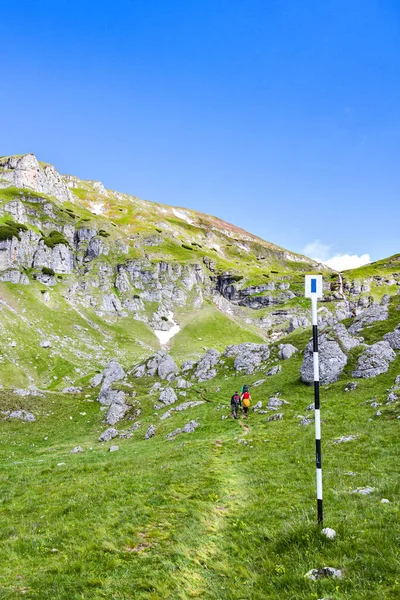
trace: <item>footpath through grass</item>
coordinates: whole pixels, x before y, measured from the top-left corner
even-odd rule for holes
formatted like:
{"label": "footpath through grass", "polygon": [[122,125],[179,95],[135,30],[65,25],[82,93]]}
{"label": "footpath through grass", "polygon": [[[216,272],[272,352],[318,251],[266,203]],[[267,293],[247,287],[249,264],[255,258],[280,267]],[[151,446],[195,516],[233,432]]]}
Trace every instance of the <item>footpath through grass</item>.
{"label": "footpath through grass", "polygon": [[[283,408],[284,420],[266,423],[266,415],[250,414],[247,433],[239,421],[221,417],[229,414],[228,397],[242,381],[239,377],[222,377],[203,386],[201,392],[210,401],[160,422],[152,407],[156,398],[138,387],[138,394],[143,410],[141,427],[131,439],[115,439],[121,450],[112,454],[96,439],[104,427],[99,405],[90,398],[48,394],[46,398],[20,398],[13,400],[3,393],[0,409],[12,405],[33,410],[38,419],[34,423],[2,422],[0,437],[0,599],[17,598],[71,600],[90,599],[184,600],[192,598],[211,600],[319,599],[396,599],[400,597],[398,505],[399,490],[398,426],[394,408],[386,407],[379,419],[366,401],[372,399],[372,381],[362,381],[354,392],[345,393],[343,380],[323,390],[323,448],[325,504],[325,525],[337,530],[336,541],[327,541],[316,526],[314,436],[313,425],[301,428],[298,417],[312,400],[312,389],[298,383],[298,357],[284,363],[283,372],[253,390],[254,401],[266,401],[277,390],[291,404]],[[343,580],[307,581],[304,576],[308,569],[330,565],[343,570]],[[200,425],[193,434],[181,434],[173,441],[166,440],[165,434],[197,417]],[[388,374],[379,378],[383,396],[399,367],[397,360]],[[350,433],[361,436],[352,442],[333,445],[333,439]],[[368,486],[376,489],[369,497],[350,493],[353,489]],[[154,439],[142,439],[149,423],[158,425]],[[86,452],[71,456],[70,450],[79,443]],[[182,401],[199,397],[195,386]],[[381,504],[381,498],[388,498],[391,504]]]}

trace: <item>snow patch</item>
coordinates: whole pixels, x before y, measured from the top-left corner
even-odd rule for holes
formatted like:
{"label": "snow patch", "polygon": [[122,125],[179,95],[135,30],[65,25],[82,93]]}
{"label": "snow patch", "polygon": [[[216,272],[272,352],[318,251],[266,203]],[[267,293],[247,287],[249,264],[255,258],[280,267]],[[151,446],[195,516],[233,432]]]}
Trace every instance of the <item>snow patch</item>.
{"label": "snow patch", "polygon": [[157,337],[161,345],[166,345],[182,328],[174,321],[173,317],[173,313],[171,310],[168,314],[169,321],[173,323],[172,327],[168,331],[158,330],[154,330],[154,333]]}
{"label": "snow patch", "polygon": [[190,218],[189,218],[187,214],[184,212],[173,208],[172,211],[174,214],[174,215],[183,220],[189,224],[193,224],[195,222]]}
{"label": "snow patch", "polygon": [[91,210],[94,214],[98,215],[103,213],[104,211],[104,204],[101,202],[97,203],[92,203],[91,206]]}

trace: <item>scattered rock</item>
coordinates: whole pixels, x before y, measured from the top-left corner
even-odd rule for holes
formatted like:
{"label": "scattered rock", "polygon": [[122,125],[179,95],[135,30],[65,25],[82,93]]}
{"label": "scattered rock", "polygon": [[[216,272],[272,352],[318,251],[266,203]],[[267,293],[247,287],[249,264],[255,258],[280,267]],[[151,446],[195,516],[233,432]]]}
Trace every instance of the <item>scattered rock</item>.
{"label": "scattered rock", "polygon": [[90,383],[91,387],[98,387],[101,383],[103,379],[103,375],[102,373],[98,373],[92,378]]}
{"label": "scattered rock", "polygon": [[182,429],[182,433],[192,433],[199,425],[199,423],[195,420],[191,420],[190,422],[185,425]]}
{"label": "scattered rock", "polygon": [[78,447],[73,448],[70,453],[72,454],[83,453],[84,451],[84,449],[80,446],[76,446]]}
{"label": "scattered rock", "polygon": [[282,369],[281,365],[276,365],[267,371],[266,374],[268,376],[272,376],[278,374]]}
{"label": "scattered rock", "polygon": [[177,399],[177,396],[173,388],[169,387],[166,388],[166,389],[162,391],[159,397],[159,402],[161,402],[164,406],[170,405],[175,403]]}
{"label": "scattered rock", "polygon": [[40,342],[40,347],[45,348],[50,348],[51,346],[52,345],[50,340],[44,340]]}
{"label": "scattered rock", "polygon": [[375,488],[370,487],[366,486],[368,487],[361,488],[357,488],[357,489],[352,491],[351,493],[354,494],[369,495],[374,492]]}
{"label": "scattered rock", "polygon": [[394,392],[390,392],[387,398],[386,405],[389,405],[397,401],[398,399],[398,395]]}
{"label": "scattered rock", "polygon": [[268,404],[268,408],[273,409],[275,409],[282,406],[283,405],[289,405],[290,403],[283,399],[276,397],[271,397],[269,400]]}
{"label": "scattered rock", "polygon": [[14,411],[6,411],[4,414],[6,415],[5,419],[16,419],[29,422],[33,422],[36,420],[34,415],[31,413],[25,410],[18,410]]}
{"label": "scattered rock", "polygon": [[186,389],[190,388],[193,384],[185,380],[184,378],[180,377],[176,380],[176,388],[181,389]]}
{"label": "scattered rock", "polygon": [[388,371],[390,362],[392,362],[396,357],[395,353],[387,341],[380,341],[367,348],[358,359],[358,369],[352,373],[353,376],[359,378],[372,378]]}
{"label": "scattered rock", "polygon": [[194,366],[195,364],[196,363],[192,360],[187,360],[189,361],[185,361],[181,366],[181,371],[184,372],[190,371]]}
{"label": "scattered rock", "polygon": [[305,578],[315,581],[320,579],[327,578],[342,579],[342,571],[331,567],[325,567],[317,569],[312,569],[306,573]]}
{"label": "scattered rock", "polygon": [[280,344],[279,347],[279,351],[278,356],[280,359],[287,360],[291,358],[298,350],[296,347],[291,344]]}
{"label": "scattered rock", "polygon": [[154,425],[150,425],[148,428],[146,433],[144,437],[145,440],[149,439],[154,436],[156,431],[156,427]]}
{"label": "scattered rock", "polygon": [[244,372],[247,374],[251,374],[257,370],[259,370],[262,364],[267,361],[270,355],[270,351],[268,346],[264,344],[249,343],[228,346],[225,350],[224,356],[229,357],[235,356],[234,367],[237,372]]}
{"label": "scattered rock", "polygon": [[257,387],[261,385],[267,380],[264,379],[260,379],[262,380],[257,380],[257,381],[251,384],[251,386],[252,388]]}
{"label": "scattered rock", "polygon": [[117,445],[111,445],[109,449],[109,452],[114,452],[119,450],[119,446]]}
{"label": "scattered rock", "polygon": [[312,403],[306,407],[307,412],[308,411],[313,410],[315,410],[315,406],[314,402]]}
{"label": "scattered rock", "polygon": [[378,410],[377,412],[376,410],[375,416],[380,417],[382,414],[380,410]]}
{"label": "scattered rock", "polygon": [[337,444],[349,442],[355,440],[359,438],[360,437],[357,433],[357,435],[353,435],[343,436],[337,439],[333,440],[333,444]]}
{"label": "scattered rock", "polygon": [[358,385],[358,382],[350,382],[346,385],[345,389],[346,393],[348,391],[352,391],[356,389]]}
{"label": "scattered rock", "polygon": [[384,498],[382,500],[381,498],[381,503],[384,504],[389,504],[390,502],[388,499]]}
{"label": "scattered rock", "polygon": [[385,341],[387,341],[391,347],[392,348],[398,350],[400,349],[400,325],[398,325],[394,331],[390,333],[388,333],[383,336]]}
{"label": "scattered rock", "polygon": [[70,386],[65,388],[61,391],[66,394],[78,394],[82,392],[82,388],[80,387]]}
{"label": "scattered rock", "polygon": [[174,439],[174,438],[182,432],[181,428],[177,428],[172,432],[166,435],[166,438],[170,440]]}
{"label": "scattered rock", "polygon": [[213,349],[209,349],[203,357],[198,361],[195,372],[193,377],[197,379],[200,383],[214,378],[217,374],[215,367],[218,363],[221,355],[217,350]]}
{"label": "scattered rock", "polygon": [[115,430],[117,429],[111,427],[106,430],[102,433],[98,439],[98,441],[103,442],[107,442],[114,438],[114,437],[118,436],[118,430]]}
{"label": "scattered rock", "polygon": [[262,408],[262,402],[260,401],[258,401],[252,409],[253,412],[256,412]]}
{"label": "scattered rock", "polygon": [[374,303],[368,308],[356,316],[352,324],[348,330],[350,334],[355,334],[362,330],[366,326],[378,321],[386,320],[388,317],[388,305],[381,305]]}
{"label": "scattered rock", "polygon": [[312,422],[313,424],[313,419],[308,417],[305,417],[300,421],[299,426],[306,426],[311,424]]}
{"label": "scattered rock", "polygon": [[283,418],[283,413],[278,413],[274,414],[268,418],[267,417],[266,422],[276,421],[278,420],[282,420]]}

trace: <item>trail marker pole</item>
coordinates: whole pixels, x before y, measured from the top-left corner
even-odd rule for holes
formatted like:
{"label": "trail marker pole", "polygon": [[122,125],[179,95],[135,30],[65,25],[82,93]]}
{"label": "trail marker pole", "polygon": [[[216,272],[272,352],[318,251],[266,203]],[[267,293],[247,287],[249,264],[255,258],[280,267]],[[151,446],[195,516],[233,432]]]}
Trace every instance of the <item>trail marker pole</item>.
{"label": "trail marker pole", "polygon": [[316,458],[316,477],[317,503],[318,523],[323,524],[323,504],[322,481],[322,466],[321,443],[320,397],[319,364],[318,339],[318,327],[317,304],[318,298],[323,298],[322,283],[322,275],[305,275],[305,296],[311,299],[312,309],[313,345],[314,388],[314,402],[315,424]]}

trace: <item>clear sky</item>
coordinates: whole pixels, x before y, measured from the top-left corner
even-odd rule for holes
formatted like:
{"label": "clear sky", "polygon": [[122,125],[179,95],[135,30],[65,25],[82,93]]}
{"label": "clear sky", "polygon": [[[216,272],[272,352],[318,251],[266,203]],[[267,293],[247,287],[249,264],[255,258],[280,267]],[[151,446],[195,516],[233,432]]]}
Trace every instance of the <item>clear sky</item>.
{"label": "clear sky", "polygon": [[372,260],[400,252],[400,2],[394,0],[97,0],[0,0],[1,13],[0,130],[0,155],[33,151],[42,160],[51,162],[62,172],[102,181],[108,187],[167,204],[184,206],[216,215],[284,247],[327,260],[337,254],[370,255]]}

